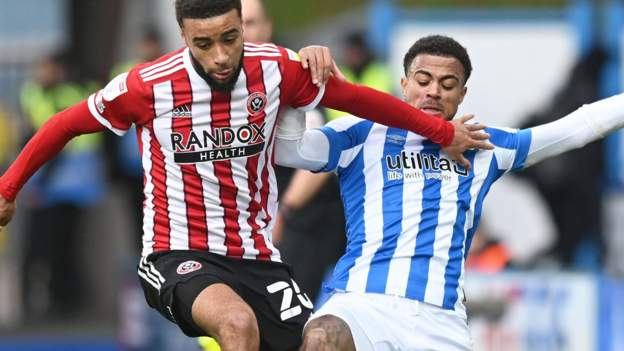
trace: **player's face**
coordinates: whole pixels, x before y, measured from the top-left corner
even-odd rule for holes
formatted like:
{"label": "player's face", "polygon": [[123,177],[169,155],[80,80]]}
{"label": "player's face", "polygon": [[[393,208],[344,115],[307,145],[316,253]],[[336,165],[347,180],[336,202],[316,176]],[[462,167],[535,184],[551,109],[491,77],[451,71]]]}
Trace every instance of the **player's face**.
{"label": "player's face", "polygon": [[271,40],[272,32],[272,22],[267,18],[265,10],[260,0],[244,0],[241,2],[242,6],[242,16],[243,36],[245,41],[254,42],[268,42]]}
{"label": "player's face", "polygon": [[424,54],[420,54],[415,57],[408,72],[407,77],[402,78],[401,83],[403,93],[405,101],[411,105],[433,115],[437,115],[449,120],[453,118],[468,89],[464,85],[464,70],[459,60],[452,57],[447,57]]}
{"label": "player's face", "polygon": [[242,28],[240,16],[237,11],[234,9],[225,14],[218,16],[200,19],[183,19],[181,33],[194,58],[200,63],[205,73],[205,78],[214,89],[223,90],[232,90],[240,72],[241,60],[243,49]]}

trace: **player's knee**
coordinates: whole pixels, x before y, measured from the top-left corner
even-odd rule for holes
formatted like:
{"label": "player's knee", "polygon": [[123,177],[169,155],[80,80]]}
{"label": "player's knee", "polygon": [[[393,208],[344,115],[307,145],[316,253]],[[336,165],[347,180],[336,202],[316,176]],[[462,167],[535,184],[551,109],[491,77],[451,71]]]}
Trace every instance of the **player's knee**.
{"label": "player's knee", "polygon": [[318,349],[341,350],[355,350],[354,344],[350,329],[346,322],[336,316],[330,315],[325,315],[313,319],[308,323],[304,331],[304,339],[303,344],[307,349],[314,350]]}
{"label": "player's knee", "polygon": [[311,320],[306,327],[306,332],[314,330],[323,330],[326,332],[333,330],[337,330],[348,329],[347,324],[341,319],[335,316],[331,315],[324,315],[317,318]]}
{"label": "player's knee", "polygon": [[306,329],[303,338],[303,344],[309,347],[315,345],[321,345],[327,342],[327,331],[319,326],[314,327],[306,327]]}
{"label": "player's knee", "polygon": [[259,339],[259,333],[257,321],[255,315],[251,309],[232,310],[224,317],[218,328],[218,333],[223,338],[231,338],[229,337],[237,338],[244,337],[252,340]]}

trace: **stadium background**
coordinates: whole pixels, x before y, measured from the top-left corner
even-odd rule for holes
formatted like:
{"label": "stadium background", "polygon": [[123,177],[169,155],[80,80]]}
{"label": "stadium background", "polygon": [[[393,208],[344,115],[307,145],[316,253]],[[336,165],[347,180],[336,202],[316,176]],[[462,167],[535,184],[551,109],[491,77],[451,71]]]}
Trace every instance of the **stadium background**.
{"label": "stadium background", "polygon": [[[312,43],[330,46],[339,62],[343,60],[342,37],[353,30],[363,30],[373,50],[392,70],[392,80],[398,84],[404,51],[419,36],[434,33],[451,34],[469,49],[475,69],[468,86],[470,91],[459,113],[476,113],[483,123],[515,127],[522,125],[530,114],[547,110],[567,83],[577,83],[569,78],[577,63],[599,46],[607,54],[597,79],[599,96],[605,97],[622,91],[624,54],[624,3],[613,0],[517,0],[339,1],[325,0],[307,1],[265,0],[275,26],[276,42],[296,49]],[[505,245],[513,259],[514,267],[493,273],[469,271],[466,289],[476,350],[624,350],[624,246],[624,139],[621,132],[606,139],[601,156],[604,167],[601,173],[602,223],[598,233],[604,241],[605,250],[597,250],[590,240],[580,247],[572,264],[563,264],[544,253],[556,239],[554,224],[542,197],[529,180],[512,176],[494,188],[484,211],[485,225],[492,238]],[[29,220],[27,212],[20,212],[12,225],[0,234],[0,350],[138,350],[142,339],[154,342],[147,349],[173,350],[184,346],[173,328],[150,315],[133,286],[134,236],[123,188],[114,183],[106,183],[106,195],[94,206],[89,208],[80,233],[81,273],[86,281],[86,302],[76,316],[34,319],[24,315],[20,283],[24,227]],[[19,101],[21,86],[34,75],[32,68],[41,57],[60,47],[71,48],[73,68],[79,72],[80,83],[91,87],[106,81],[114,65],[131,59],[144,27],[155,26],[162,35],[166,50],[181,46],[170,0],[0,0],[0,160],[4,168],[15,155],[26,125]],[[151,337],[142,324],[156,325],[160,335]],[[588,167],[581,159],[577,168]]]}

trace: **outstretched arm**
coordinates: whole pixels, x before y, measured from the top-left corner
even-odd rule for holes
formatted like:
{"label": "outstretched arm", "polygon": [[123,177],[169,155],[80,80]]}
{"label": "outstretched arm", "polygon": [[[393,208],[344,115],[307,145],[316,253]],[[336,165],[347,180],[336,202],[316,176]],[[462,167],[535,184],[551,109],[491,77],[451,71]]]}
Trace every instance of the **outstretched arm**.
{"label": "outstretched arm", "polygon": [[91,133],[106,130],[106,128],[92,117],[87,106],[87,101],[82,102],[59,113],[46,122],[27,144],[13,163],[0,179],[0,226],[6,225],[10,220],[14,211],[14,202],[16,195],[29,178],[45,163],[57,155],[72,138],[82,134]]}
{"label": "outstretched arm", "polygon": [[606,135],[624,126],[624,93],[591,104],[585,105],[574,112],[556,121],[536,127],[530,128],[531,134],[531,141],[525,166],[530,166],[547,158],[581,147]]}
{"label": "outstretched arm", "polygon": [[[451,122],[438,118],[433,117],[388,94],[363,86],[352,84],[339,79],[342,75],[337,71],[329,75],[329,79],[326,84],[322,85],[322,77],[327,77],[334,66],[329,51],[318,47],[310,47],[309,53],[300,59],[297,54],[287,49],[283,49],[285,102],[294,107],[306,110],[313,108],[319,103],[324,106],[346,112],[388,126],[408,130],[421,135],[442,146],[447,154],[466,168],[470,168],[470,163],[463,156],[464,151],[471,148],[492,149],[492,145],[485,141],[490,137],[486,134],[481,132],[486,126],[475,124],[465,126],[464,122],[472,118],[467,116]],[[305,66],[316,72],[316,86],[312,84],[309,73],[305,71]]]}
{"label": "outstretched arm", "polygon": [[374,89],[353,84],[330,77],[320,104],[327,107],[347,112],[359,117],[392,127],[408,130],[421,135],[444,147],[447,154],[465,167],[470,169],[470,164],[463,156],[463,152],[470,148],[491,149],[494,147],[486,141],[489,136],[481,131],[486,127],[478,124],[467,125],[463,123],[473,117],[466,116],[451,122],[430,115],[398,99]]}

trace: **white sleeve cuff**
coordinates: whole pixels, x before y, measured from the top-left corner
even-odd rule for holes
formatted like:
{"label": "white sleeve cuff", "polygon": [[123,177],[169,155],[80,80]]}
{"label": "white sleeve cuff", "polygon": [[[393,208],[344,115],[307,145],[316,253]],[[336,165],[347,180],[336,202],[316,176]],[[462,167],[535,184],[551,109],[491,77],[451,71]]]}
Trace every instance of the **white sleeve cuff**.
{"label": "white sleeve cuff", "polygon": [[96,93],[90,95],[87,101],[89,110],[92,116],[105,127],[114,132],[117,136],[122,136],[126,134],[127,130],[123,130],[113,127],[111,123],[105,117],[100,114],[96,105],[97,104],[96,99]]}
{"label": "white sleeve cuff", "polygon": [[325,86],[323,83],[319,89],[318,93],[314,100],[310,103],[307,105],[299,107],[298,110],[300,110],[306,112],[312,110],[317,107],[324,95],[325,91]]}

